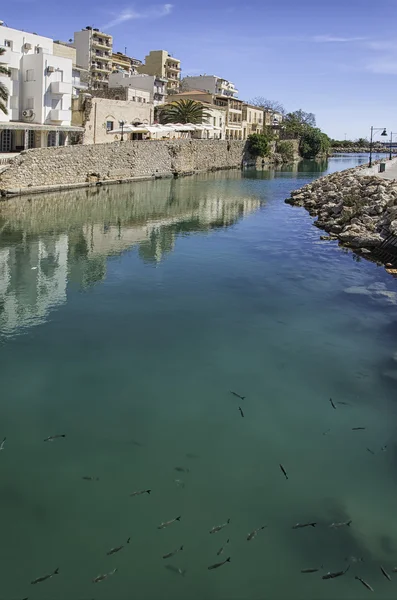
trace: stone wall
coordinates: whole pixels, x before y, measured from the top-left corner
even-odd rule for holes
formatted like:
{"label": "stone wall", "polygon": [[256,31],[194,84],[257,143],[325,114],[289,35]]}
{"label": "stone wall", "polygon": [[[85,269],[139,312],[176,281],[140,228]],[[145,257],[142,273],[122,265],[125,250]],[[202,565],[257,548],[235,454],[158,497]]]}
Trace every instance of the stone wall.
{"label": "stone wall", "polygon": [[116,142],[112,144],[81,145],[62,147],[33,149],[23,152],[11,161],[9,166],[0,175],[0,195],[6,196],[12,194],[29,193],[47,188],[52,185],[54,190],[66,187],[82,186],[98,182],[127,181],[137,178],[167,177],[217,169],[239,168],[243,160],[247,159],[245,142],[235,141],[193,140],[175,140],[173,141],[156,141]]}

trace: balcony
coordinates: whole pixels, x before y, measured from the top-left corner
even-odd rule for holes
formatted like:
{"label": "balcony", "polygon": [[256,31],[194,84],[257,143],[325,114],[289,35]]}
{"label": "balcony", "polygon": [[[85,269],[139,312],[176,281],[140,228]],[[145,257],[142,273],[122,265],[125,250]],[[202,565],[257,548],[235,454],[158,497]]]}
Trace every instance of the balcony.
{"label": "balcony", "polygon": [[73,84],[64,82],[56,81],[57,82],[52,82],[50,85],[50,92],[53,94],[71,94],[72,92],[72,85]]}
{"label": "balcony", "polygon": [[95,71],[103,73],[109,73],[111,72],[111,68],[110,66],[94,64],[92,66],[92,71]]}
{"label": "balcony", "polygon": [[49,116],[50,120],[53,121],[70,121],[71,119],[71,111],[58,109],[51,109]]}
{"label": "balcony", "polygon": [[111,49],[112,47],[112,46],[108,41],[102,40],[98,40],[98,39],[93,37],[92,40],[92,44],[95,48],[96,47],[104,49]]}
{"label": "balcony", "polygon": [[11,49],[7,47],[4,54],[0,56],[0,64],[4,64],[11,68],[19,69],[20,67],[21,54],[17,52],[12,51]]}
{"label": "balcony", "polygon": [[178,65],[171,63],[166,63],[165,67],[167,70],[179,73],[181,70],[181,69]]}

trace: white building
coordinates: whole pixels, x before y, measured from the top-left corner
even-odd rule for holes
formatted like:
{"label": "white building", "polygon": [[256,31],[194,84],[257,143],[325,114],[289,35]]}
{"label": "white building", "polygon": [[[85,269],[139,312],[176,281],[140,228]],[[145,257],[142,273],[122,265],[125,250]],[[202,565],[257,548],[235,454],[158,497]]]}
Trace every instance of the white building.
{"label": "white building", "polygon": [[188,76],[182,79],[182,88],[187,91],[192,90],[203,90],[215,95],[220,95],[234,98],[238,98],[238,91],[233,83],[225,79],[215,76],[201,75],[199,76]]}
{"label": "white building", "polygon": [[9,89],[9,95],[7,106],[8,114],[0,113],[0,152],[14,152],[35,147],[52,146],[67,143],[69,133],[77,130],[71,127],[72,63],[70,59],[53,55],[53,39],[5,27],[0,21],[0,46],[6,49],[5,53],[0,57],[0,61],[10,69],[11,76],[0,77],[0,81]]}
{"label": "white building", "polygon": [[123,87],[144,90],[150,93],[150,102],[156,105],[165,103],[166,97],[167,79],[156,76],[143,74],[131,75],[116,71],[109,75],[109,88],[114,88]]}

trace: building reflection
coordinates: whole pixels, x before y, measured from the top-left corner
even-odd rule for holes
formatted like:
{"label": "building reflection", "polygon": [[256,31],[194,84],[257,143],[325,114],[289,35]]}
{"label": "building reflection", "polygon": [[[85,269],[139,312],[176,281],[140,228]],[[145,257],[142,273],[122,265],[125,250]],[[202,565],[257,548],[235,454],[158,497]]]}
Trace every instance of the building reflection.
{"label": "building reflection", "polygon": [[134,247],[138,248],[138,255],[145,263],[159,266],[162,260],[173,251],[178,236],[232,225],[239,219],[259,208],[261,200],[254,196],[247,196],[239,172],[229,172],[176,180],[172,179],[65,192],[58,196],[54,194],[37,197],[12,199],[0,205],[0,332],[9,334],[25,327],[44,322],[53,308],[66,302],[68,286],[77,286],[82,290],[106,278],[108,257],[120,255]]}

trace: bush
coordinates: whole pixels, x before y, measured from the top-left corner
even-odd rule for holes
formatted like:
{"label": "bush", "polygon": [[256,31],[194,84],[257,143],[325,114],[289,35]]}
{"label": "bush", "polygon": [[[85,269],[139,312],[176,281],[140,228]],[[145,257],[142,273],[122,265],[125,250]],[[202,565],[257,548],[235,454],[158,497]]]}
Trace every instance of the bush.
{"label": "bush", "polygon": [[294,148],[294,146],[292,142],[288,141],[279,141],[277,144],[277,152],[285,159],[289,161],[293,161],[295,157]]}
{"label": "bush", "polygon": [[326,154],[330,147],[330,140],[326,134],[322,133],[320,129],[316,128],[308,128],[303,134],[300,141],[299,151],[302,157],[307,159],[314,158],[320,154]]}
{"label": "bush", "polygon": [[262,134],[253,134],[248,137],[249,148],[249,152],[254,156],[259,157],[264,157],[268,155],[270,150],[270,140],[268,135]]}

